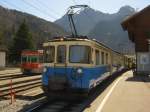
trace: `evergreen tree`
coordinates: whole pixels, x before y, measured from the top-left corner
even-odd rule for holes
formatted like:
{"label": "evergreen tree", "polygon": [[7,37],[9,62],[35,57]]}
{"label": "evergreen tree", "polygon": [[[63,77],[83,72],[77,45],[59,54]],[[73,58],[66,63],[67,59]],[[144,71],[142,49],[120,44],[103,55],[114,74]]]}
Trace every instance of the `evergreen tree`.
{"label": "evergreen tree", "polygon": [[3,40],[1,35],[1,31],[0,33],[0,47],[3,43]]}
{"label": "evergreen tree", "polygon": [[30,50],[34,49],[32,37],[31,32],[30,34],[29,29],[25,21],[23,21],[23,22],[19,27],[19,28],[15,35],[13,40],[13,44],[11,48],[10,49],[11,54],[10,55],[11,61],[20,62],[21,56],[21,52],[26,49]]}
{"label": "evergreen tree", "polygon": [[0,31],[0,49],[2,49],[6,48],[5,40],[3,31]]}

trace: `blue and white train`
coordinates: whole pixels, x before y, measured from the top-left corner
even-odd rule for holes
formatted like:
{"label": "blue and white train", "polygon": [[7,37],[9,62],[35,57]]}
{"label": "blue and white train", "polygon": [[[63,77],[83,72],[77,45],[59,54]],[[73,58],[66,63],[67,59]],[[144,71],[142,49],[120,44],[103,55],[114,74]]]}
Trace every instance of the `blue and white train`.
{"label": "blue and white train", "polygon": [[82,37],[82,36],[78,38],[72,38],[58,37],[48,41],[43,44],[44,50],[44,68],[42,76],[42,85],[43,89],[47,95],[52,91],[63,91],[67,90],[72,91],[70,90],[84,91],[88,92],[91,88],[93,88],[99,84],[104,80],[115,72],[123,70],[128,63],[124,60],[127,60],[125,56],[119,53],[114,51],[108,47],[103,44],[98,42],[95,40],[88,39],[87,37]]}

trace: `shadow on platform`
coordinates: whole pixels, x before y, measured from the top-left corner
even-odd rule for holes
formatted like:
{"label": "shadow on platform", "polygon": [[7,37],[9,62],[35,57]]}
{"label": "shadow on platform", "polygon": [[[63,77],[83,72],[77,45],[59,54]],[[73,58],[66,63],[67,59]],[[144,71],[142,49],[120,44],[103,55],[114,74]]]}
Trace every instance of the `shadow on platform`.
{"label": "shadow on platform", "polygon": [[146,82],[146,83],[150,82],[150,77],[146,76],[132,76],[134,77],[130,77],[125,81],[129,81],[142,82]]}

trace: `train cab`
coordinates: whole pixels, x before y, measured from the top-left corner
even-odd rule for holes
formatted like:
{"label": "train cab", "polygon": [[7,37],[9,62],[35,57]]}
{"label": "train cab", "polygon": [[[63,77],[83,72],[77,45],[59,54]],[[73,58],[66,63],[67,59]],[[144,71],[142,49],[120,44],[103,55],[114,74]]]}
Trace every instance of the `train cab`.
{"label": "train cab", "polygon": [[110,56],[110,49],[101,44],[89,39],[85,38],[61,38],[57,39],[53,39],[43,44],[44,50],[44,68],[43,72],[42,79],[43,90],[46,91],[67,90],[83,90],[88,91],[92,88],[99,84],[102,81],[109,76],[110,76],[110,65],[111,61]]}
{"label": "train cab", "polygon": [[21,68],[23,73],[26,74],[38,73],[42,73],[43,68],[42,63],[43,65],[43,51],[39,50],[34,51],[32,50],[24,50],[21,54]]}

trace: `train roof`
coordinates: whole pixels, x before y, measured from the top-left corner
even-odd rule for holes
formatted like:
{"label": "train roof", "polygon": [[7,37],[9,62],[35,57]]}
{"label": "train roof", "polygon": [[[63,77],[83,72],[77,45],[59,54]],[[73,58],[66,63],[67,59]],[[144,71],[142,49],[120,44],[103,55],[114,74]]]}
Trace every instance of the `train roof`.
{"label": "train roof", "polygon": [[88,40],[90,39],[86,36],[80,36],[76,37],[68,36],[59,36],[57,37],[53,37],[52,39],[48,40],[48,42],[52,42],[61,41],[79,41],[84,40]]}
{"label": "train roof", "polygon": [[23,50],[21,54],[22,55],[42,55],[43,54],[43,50]]}
{"label": "train roof", "polygon": [[68,36],[57,36],[59,37],[54,37],[51,39],[47,41],[49,42],[53,42],[66,41],[83,41],[81,40],[87,41],[91,41],[101,45],[104,46],[104,47],[109,49],[116,53],[121,54],[123,54],[119,52],[114,50],[103,43],[98,41],[99,40],[94,39],[91,39],[86,36],[80,36],[76,37]]}

